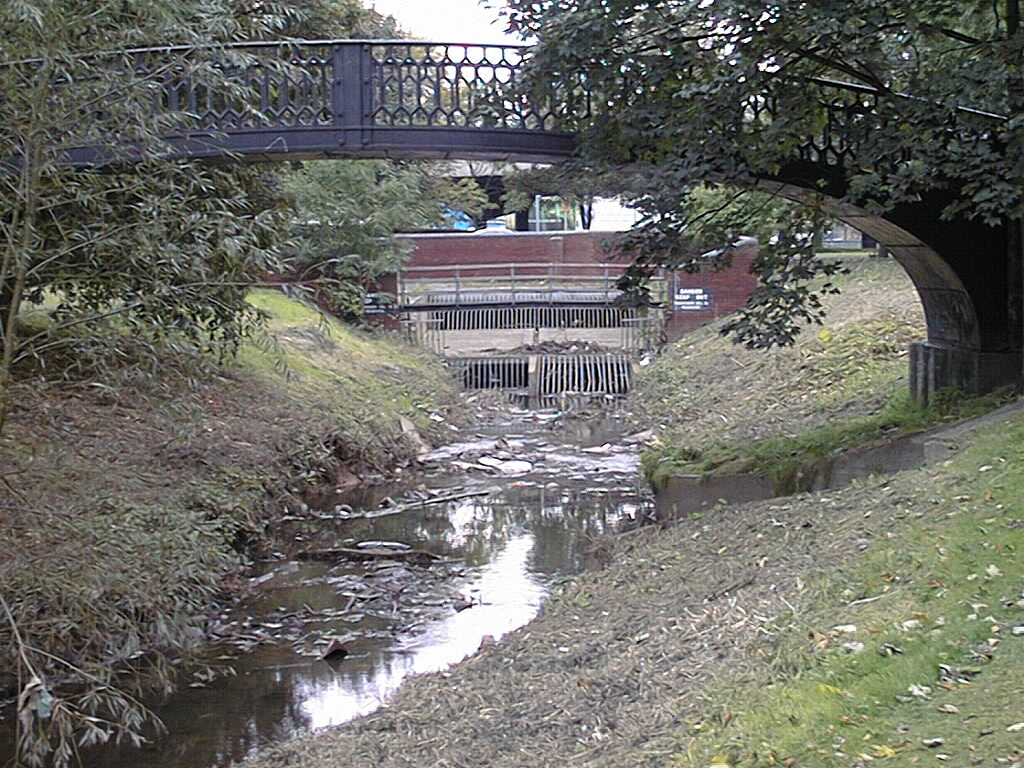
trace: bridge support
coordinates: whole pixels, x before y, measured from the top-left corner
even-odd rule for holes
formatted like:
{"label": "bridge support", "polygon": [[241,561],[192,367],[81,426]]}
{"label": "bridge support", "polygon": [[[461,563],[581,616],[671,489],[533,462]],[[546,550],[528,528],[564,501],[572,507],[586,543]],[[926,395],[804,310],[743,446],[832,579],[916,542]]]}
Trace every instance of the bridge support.
{"label": "bridge support", "polygon": [[849,204],[834,203],[836,216],[876,238],[906,270],[920,296],[927,323],[927,341],[910,345],[909,390],[916,399],[926,400],[941,390],[958,390],[970,395],[983,395],[1005,387],[1020,391],[1024,382],[1022,280],[1023,255],[1019,224],[1007,222],[995,226],[975,219],[949,219],[943,214],[952,200],[950,189],[939,189],[923,195],[917,201],[900,204],[881,218]]}
{"label": "bridge support", "polygon": [[926,341],[912,344],[910,348],[909,376],[910,390],[913,398],[924,401],[940,391],[954,389],[972,395],[984,395],[1002,387],[1021,388],[1022,355],[1018,352],[985,352],[957,347],[938,346]]}

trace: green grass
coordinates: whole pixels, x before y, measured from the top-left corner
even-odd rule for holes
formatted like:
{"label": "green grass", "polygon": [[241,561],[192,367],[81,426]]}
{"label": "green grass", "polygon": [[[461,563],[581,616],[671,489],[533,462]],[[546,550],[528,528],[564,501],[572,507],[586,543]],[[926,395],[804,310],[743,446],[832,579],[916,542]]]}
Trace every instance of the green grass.
{"label": "green grass", "polygon": [[940,424],[957,422],[983,414],[1005,403],[1004,397],[964,398],[954,395],[935,399],[928,407],[913,401],[906,392],[894,395],[879,413],[858,418],[830,422],[797,436],[777,436],[747,443],[719,443],[707,445],[688,445],[682,442],[664,443],[645,453],[642,458],[645,476],[656,487],[661,487],[671,475],[679,474],[750,473],[769,477],[780,491],[800,490],[799,477],[811,474],[816,465],[844,450],[921,431]]}
{"label": "green grass", "polygon": [[[1010,424],[984,430],[973,447],[950,463],[949,473],[955,479],[919,503],[928,509],[852,565],[828,572],[819,586],[817,603],[804,608],[798,618],[778,619],[772,656],[775,678],[738,684],[711,693],[704,726],[681,735],[676,765],[704,766],[719,756],[733,766],[773,766],[793,759],[795,766],[860,766],[876,761],[889,766],[935,765],[995,765],[1021,759],[1024,730],[1006,730],[1024,719],[1024,637],[1014,637],[1011,629],[1024,623],[1024,422],[1019,416]],[[862,651],[850,653],[841,647],[847,643],[863,643]],[[944,743],[929,748],[925,741],[941,737]],[[954,672],[943,679],[942,664]]]}
{"label": "green grass", "polygon": [[[443,426],[430,417],[438,412],[451,416],[457,388],[453,379],[437,358],[423,349],[403,342],[392,335],[355,330],[275,290],[252,291],[250,301],[268,315],[266,334],[243,346],[237,362],[242,370],[263,380],[267,386],[282,388],[285,396],[306,402],[309,411],[323,413],[332,442],[338,444],[344,460],[384,469],[403,455],[400,449],[406,442],[399,420],[409,418],[429,440],[441,439]],[[299,474],[315,473],[315,454],[323,450],[316,440],[299,453],[308,458]]]}

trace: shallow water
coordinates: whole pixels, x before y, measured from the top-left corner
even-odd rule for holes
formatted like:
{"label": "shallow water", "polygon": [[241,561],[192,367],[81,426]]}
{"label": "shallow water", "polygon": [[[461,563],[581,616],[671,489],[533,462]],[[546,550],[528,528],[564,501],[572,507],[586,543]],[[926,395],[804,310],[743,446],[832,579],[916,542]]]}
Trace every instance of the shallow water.
{"label": "shallow water", "polygon": [[[155,708],[170,732],[143,750],[111,747],[87,751],[83,756],[86,768],[156,766],[163,768],[202,768],[225,765],[275,741],[345,722],[379,708],[409,675],[444,669],[478,650],[486,635],[496,639],[533,619],[553,583],[584,568],[588,540],[595,536],[639,524],[649,511],[641,490],[634,446],[605,442],[615,429],[589,423],[558,431],[533,414],[523,413],[515,420],[439,453],[401,487],[368,489],[326,505],[325,514],[343,502],[356,510],[372,510],[388,495],[399,501],[413,487],[422,495],[489,491],[486,495],[469,496],[377,518],[293,523],[288,530],[296,550],[334,548],[372,539],[399,542],[444,556],[443,562],[426,570],[386,560],[364,563],[283,560],[258,565],[251,574],[257,594],[224,620],[253,637],[253,650],[228,661],[235,674],[207,681],[195,677]],[[328,640],[341,637],[349,654],[336,664],[319,657]]]}

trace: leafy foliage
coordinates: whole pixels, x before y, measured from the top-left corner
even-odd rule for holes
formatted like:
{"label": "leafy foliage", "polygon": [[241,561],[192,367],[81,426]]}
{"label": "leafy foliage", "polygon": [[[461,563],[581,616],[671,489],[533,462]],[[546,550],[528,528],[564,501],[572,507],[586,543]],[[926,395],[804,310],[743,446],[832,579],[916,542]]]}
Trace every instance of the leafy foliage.
{"label": "leafy foliage", "polygon": [[[151,84],[113,56],[95,54],[158,43],[209,44],[230,37],[258,37],[266,31],[262,19],[232,14],[224,6],[199,0],[171,5],[143,1],[97,8],[67,0],[35,0],[1,7],[0,87],[5,107],[0,116],[0,306],[0,429],[8,408],[13,367],[23,357],[51,354],[60,343],[53,330],[116,316],[136,333],[149,338],[174,338],[224,354],[236,350],[238,341],[259,319],[244,299],[246,286],[279,265],[278,248],[286,218],[276,198],[271,177],[257,169],[232,170],[159,160],[162,136],[176,115],[153,115]],[[109,165],[101,169],[71,170],[68,155],[83,144],[106,146],[113,162],[124,152],[133,160],[149,157],[144,165]],[[27,341],[19,336],[19,314],[23,302],[55,306],[52,324]]]}
{"label": "leafy foliage", "polygon": [[444,211],[451,209],[479,216],[488,202],[486,195],[473,180],[452,181],[446,178],[442,164],[380,161],[306,162],[299,170],[286,175],[284,184],[300,217],[296,235],[298,245],[295,266],[302,282],[314,282],[329,295],[330,309],[343,315],[362,315],[364,294],[382,274],[398,270],[406,253],[393,234],[402,231],[447,228]]}
{"label": "leafy foliage", "polygon": [[[160,161],[161,137],[175,115],[153,116],[150,85],[110,52],[148,45],[199,44],[261,35],[261,20],[231,14],[223,4],[196,0],[170,4],[145,0],[99,5],[68,0],[28,0],[0,5],[0,279],[0,431],[11,406],[14,365],[31,355],[38,363],[65,350],[68,329],[116,319],[139,340],[166,339],[223,353],[232,351],[259,318],[244,301],[245,287],[278,263],[277,246],[284,220],[262,173],[252,169],[240,172]],[[38,575],[30,565],[4,575],[4,639],[13,642],[22,691],[19,700],[19,756],[31,765],[73,763],[76,746],[116,737],[137,740],[150,714],[116,684],[114,665],[142,649],[188,648],[195,638],[191,615],[222,575],[222,565],[190,579],[189,563],[166,559],[167,572],[138,568],[136,585],[141,592],[113,594],[109,586],[111,562],[131,568],[135,546],[153,550],[150,533],[165,545],[173,534],[195,539],[179,551],[197,559],[207,556],[201,521],[184,520],[172,533],[160,529],[165,520],[127,526],[141,534],[130,542],[117,537],[118,514],[91,532],[91,551],[117,550],[94,575],[75,568],[76,559],[68,557],[66,571]],[[141,165],[74,171],[68,167],[68,155],[81,145],[106,145],[114,162],[119,151],[150,160]],[[82,590],[71,598],[80,614],[66,605],[68,621],[32,614],[48,590],[46,577]],[[47,307],[52,316],[26,339],[20,312],[25,302]],[[89,538],[70,513],[47,526],[57,547],[63,535]],[[56,688],[68,680],[77,683],[79,695],[66,699]],[[117,513],[154,515],[154,510],[117,509]],[[153,614],[140,616],[141,604],[156,607]],[[37,552],[24,539],[21,553]]]}
{"label": "leafy foliage", "polygon": [[[1019,0],[887,4],[869,0],[846,2],[654,0],[510,0],[506,15],[513,30],[539,37],[531,59],[533,84],[538,92],[551,93],[552,80],[565,94],[559,108],[582,133],[583,163],[629,165],[652,183],[644,197],[649,214],[641,226],[648,239],[670,247],[666,261],[678,261],[671,244],[682,241],[694,218],[685,211],[689,187],[709,181],[746,186],[754,179],[774,177],[810,141],[830,140],[829,152],[852,152],[828,159],[843,201],[877,213],[932,189],[947,189],[953,199],[945,213],[993,221],[1021,218],[1021,115],[1024,96],[1018,74],[1024,39],[1020,31]],[[738,329],[740,340],[762,346],[770,337],[786,343],[793,333],[782,317],[817,312],[804,275],[818,263],[777,249],[759,264],[772,277]],[[826,201],[816,197],[811,176],[801,197],[818,217]],[[586,113],[579,83],[589,88],[591,114]]]}

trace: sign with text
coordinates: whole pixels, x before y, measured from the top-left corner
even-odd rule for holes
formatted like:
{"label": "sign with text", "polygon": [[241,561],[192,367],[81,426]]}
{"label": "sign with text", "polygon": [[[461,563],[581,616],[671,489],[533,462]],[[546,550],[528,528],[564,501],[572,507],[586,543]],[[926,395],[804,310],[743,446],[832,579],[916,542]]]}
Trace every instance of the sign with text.
{"label": "sign with text", "polygon": [[678,311],[692,311],[707,310],[711,308],[712,302],[712,298],[710,292],[704,288],[677,288],[673,300],[673,308]]}

